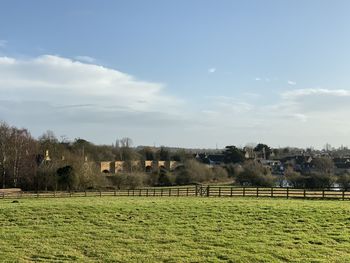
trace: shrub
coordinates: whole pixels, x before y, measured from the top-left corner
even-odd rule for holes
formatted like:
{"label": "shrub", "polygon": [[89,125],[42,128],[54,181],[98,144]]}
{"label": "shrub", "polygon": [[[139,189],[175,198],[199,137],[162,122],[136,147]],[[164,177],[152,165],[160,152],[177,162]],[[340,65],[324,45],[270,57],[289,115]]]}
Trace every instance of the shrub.
{"label": "shrub", "polygon": [[348,173],[341,175],[337,178],[337,182],[339,183],[341,187],[345,188],[346,190],[350,188],[350,174]]}
{"label": "shrub", "polygon": [[142,187],[145,185],[146,179],[146,175],[142,173],[129,173],[131,174],[127,174],[126,180],[127,186],[129,189],[133,189]]}
{"label": "shrub", "polygon": [[265,186],[270,187],[275,185],[275,177],[271,175],[271,173],[269,169],[264,167],[262,164],[252,161],[248,161],[244,163],[243,167],[243,171],[239,173],[236,177],[236,182],[240,184],[240,185],[259,186]]}
{"label": "shrub", "polygon": [[227,172],[229,177],[234,177],[239,174],[239,173],[243,171],[242,165],[238,164],[229,163],[224,166],[224,168]]}
{"label": "shrub", "polygon": [[146,176],[147,174],[146,181],[146,185],[152,186],[156,186],[158,185],[159,175],[159,174],[155,172],[153,173],[147,173]]}
{"label": "shrub", "polygon": [[170,186],[174,184],[176,179],[174,175],[170,173],[161,173],[158,178],[158,185],[161,186]]}
{"label": "shrub", "polygon": [[80,190],[104,188],[107,184],[105,180],[105,176],[102,176],[99,172],[98,166],[95,163],[91,162],[75,162],[74,167],[76,175],[76,184],[75,188]]}
{"label": "shrub", "polygon": [[285,172],[285,178],[289,184],[293,187],[300,188],[304,188],[306,185],[306,179],[307,177],[302,175],[298,172],[294,171],[290,166]]}
{"label": "shrub", "polygon": [[142,173],[121,173],[116,175],[110,176],[107,177],[111,184],[118,189],[134,189],[142,187],[147,184],[148,180],[148,176],[146,174]]}
{"label": "shrub", "polygon": [[220,181],[224,181],[228,179],[228,173],[224,168],[219,166],[215,166],[215,168],[214,166],[212,170],[213,176],[213,181],[217,182]]}
{"label": "shrub", "polygon": [[327,188],[332,186],[336,180],[336,179],[333,175],[326,173],[313,173],[305,177],[306,182],[305,186],[308,188]]}
{"label": "shrub", "polygon": [[35,184],[36,182],[35,188],[37,189],[52,190],[57,190],[58,184],[57,186],[58,182],[57,171],[60,167],[54,163],[50,162],[52,163],[46,163],[42,165],[39,166],[36,173]]}
{"label": "shrub", "polygon": [[299,188],[327,188],[332,186],[336,180],[336,179],[333,175],[329,173],[315,172],[309,174],[303,175],[302,176],[299,172],[295,172],[292,168],[288,168],[285,173],[285,177],[288,182],[294,187]]}
{"label": "shrub", "polygon": [[186,161],[183,168],[176,171],[176,178],[175,180],[176,184],[182,185],[189,184],[199,183],[211,181],[213,178],[213,173],[211,169],[208,166],[198,162],[195,160],[189,160],[187,161]]}
{"label": "shrub", "polygon": [[76,184],[76,177],[75,172],[72,166],[65,166],[58,169],[57,170],[58,179],[58,183],[61,189],[67,190],[68,188],[69,190],[74,189],[74,188]]}

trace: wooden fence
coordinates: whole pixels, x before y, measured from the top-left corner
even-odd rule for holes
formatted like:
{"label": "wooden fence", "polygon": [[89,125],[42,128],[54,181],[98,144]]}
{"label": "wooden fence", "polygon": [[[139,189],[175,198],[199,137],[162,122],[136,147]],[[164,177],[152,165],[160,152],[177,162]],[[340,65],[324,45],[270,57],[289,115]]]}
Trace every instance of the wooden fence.
{"label": "wooden fence", "polygon": [[350,200],[350,190],[336,188],[316,189],[300,189],[285,187],[274,187],[270,188],[262,187],[241,187],[219,186],[212,186],[196,185],[198,186],[180,187],[160,187],[136,189],[124,190],[98,191],[82,191],[58,192],[52,191],[46,192],[0,191],[0,199],[29,198],[49,198],[70,197],[115,196],[121,197],[125,196],[160,197],[213,197],[259,197],[282,198],[324,199]]}

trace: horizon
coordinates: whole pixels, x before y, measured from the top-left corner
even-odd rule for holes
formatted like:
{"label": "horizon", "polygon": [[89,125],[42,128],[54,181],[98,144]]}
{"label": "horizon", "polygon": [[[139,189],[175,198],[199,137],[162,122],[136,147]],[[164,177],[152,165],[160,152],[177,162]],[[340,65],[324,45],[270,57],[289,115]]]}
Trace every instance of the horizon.
{"label": "horizon", "polygon": [[350,78],[347,71],[350,66],[350,33],[348,12],[350,5],[349,1],[291,1],[287,2],[269,1],[188,1],[166,2],[158,0],[149,3],[134,1],[75,1],[49,2],[45,1],[25,2],[16,0],[2,2],[0,12],[0,70],[0,119],[14,126],[27,128],[35,138],[50,129],[59,137],[64,136],[71,140],[82,138],[92,143],[110,145],[118,138],[130,137],[136,145],[152,145],[193,149],[222,149],[228,145],[242,146],[253,143],[264,143],[274,148],[292,147],[321,149],[328,143],[334,147],[349,146],[350,125],[346,120],[350,111]]}
{"label": "horizon", "polygon": [[[25,127],[17,127],[5,122],[0,119],[0,125],[2,121],[10,127],[17,129],[24,129],[28,131],[31,137],[35,140],[40,141],[40,136],[47,135],[52,136],[56,139],[58,143],[67,144],[72,144],[78,140],[82,140],[92,144],[96,146],[116,146],[117,142],[123,139],[129,139],[131,144],[129,147],[134,149],[139,148],[145,147],[154,148],[162,148],[162,147],[170,149],[197,150],[220,151],[225,150],[226,147],[233,146],[237,147],[238,149],[251,148],[255,148],[259,144],[265,144],[264,142],[252,143],[253,142],[238,145],[228,144],[221,147],[215,146],[215,148],[207,147],[184,147],[173,145],[160,145],[152,144],[154,145],[138,144],[134,144],[132,138],[126,137],[120,138],[116,138],[115,142],[105,143],[99,144],[81,137],[77,137],[73,139],[65,136],[60,136],[60,138],[56,135],[54,131],[48,130],[36,137],[33,136],[30,131]],[[335,147],[327,143],[323,147],[317,148],[312,146],[304,147],[299,147],[291,145],[283,146],[279,146],[275,147],[271,145],[266,145],[272,149],[285,149],[287,148],[293,150],[308,150],[322,152],[328,152],[340,150],[346,150],[350,148],[342,144],[338,147]]]}

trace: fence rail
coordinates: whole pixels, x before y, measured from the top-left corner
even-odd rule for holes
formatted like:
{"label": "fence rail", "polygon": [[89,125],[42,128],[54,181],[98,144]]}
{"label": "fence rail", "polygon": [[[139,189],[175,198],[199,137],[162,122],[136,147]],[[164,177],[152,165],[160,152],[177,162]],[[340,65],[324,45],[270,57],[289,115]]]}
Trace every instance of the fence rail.
{"label": "fence rail", "polygon": [[123,190],[95,191],[76,191],[64,192],[60,191],[38,192],[8,191],[0,191],[0,199],[36,198],[49,198],[72,197],[91,197],[95,196],[99,197],[106,196],[125,196],[160,197],[184,197],[188,196],[199,197],[261,197],[279,198],[320,199],[327,199],[350,200],[350,190],[336,188],[318,189],[303,189],[275,187],[270,188],[262,187],[241,187],[219,186],[200,186],[183,187],[163,187],[147,188]]}

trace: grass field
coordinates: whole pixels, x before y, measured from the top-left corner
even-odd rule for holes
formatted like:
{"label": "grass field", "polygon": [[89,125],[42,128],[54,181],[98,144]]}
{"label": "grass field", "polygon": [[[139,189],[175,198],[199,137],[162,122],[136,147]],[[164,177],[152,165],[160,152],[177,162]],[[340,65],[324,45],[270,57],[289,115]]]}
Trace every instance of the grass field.
{"label": "grass field", "polygon": [[84,262],[350,262],[350,201],[332,201],[238,198],[187,198],[165,197],[161,198],[95,197],[93,198],[32,199],[21,199],[17,204],[9,200],[0,200],[0,262],[69,262],[73,261]]}

